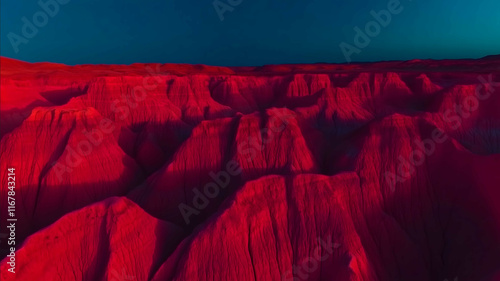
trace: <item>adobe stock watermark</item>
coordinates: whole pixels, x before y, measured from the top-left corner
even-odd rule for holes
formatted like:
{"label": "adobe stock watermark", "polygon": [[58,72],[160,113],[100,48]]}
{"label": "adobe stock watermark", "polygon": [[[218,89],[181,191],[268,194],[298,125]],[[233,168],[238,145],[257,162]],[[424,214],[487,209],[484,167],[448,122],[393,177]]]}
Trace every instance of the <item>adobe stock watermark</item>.
{"label": "adobe stock watermark", "polygon": [[224,13],[229,12],[233,12],[235,8],[236,7],[240,5],[243,1],[244,0],[223,0],[225,1],[219,0],[215,0],[212,4],[221,22],[222,21],[224,20]]}
{"label": "adobe stock watermark", "polygon": [[352,61],[351,56],[354,54],[360,54],[362,50],[367,47],[371,42],[372,38],[377,37],[381,33],[382,29],[387,27],[391,23],[393,16],[401,13],[404,9],[399,0],[390,0],[387,4],[387,9],[383,9],[378,12],[371,10],[370,14],[374,19],[366,23],[363,31],[359,26],[354,27],[355,34],[353,41],[354,46],[350,44],[345,42],[341,42],[339,46],[347,62],[349,63]]}
{"label": "adobe stock watermark", "polygon": [[[212,171],[208,174],[212,180],[203,187],[203,192],[196,188],[192,189],[194,196],[192,200],[192,206],[185,203],[180,203],[178,207],[187,226],[191,223],[190,216],[199,215],[209,204],[211,199],[218,197],[221,191],[229,186],[231,179],[240,175],[243,170],[236,160],[231,160],[227,162],[224,170],[216,173]],[[250,137],[248,142],[244,140],[238,147],[238,152],[246,161],[251,162],[257,155],[257,150],[262,151],[265,145],[269,144],[274,138],[276,134],[284,131],[290,122],[290,118],[296,117],[283,109],[276,114],[272,116],[269,121],[269,128],[262,128],[257,137]],[[266,138],[263,137],[265,134]]]}
{"label": "adobe stock watermark", "polygon": [[7,36],[16,55],[19,51],[19,46],[22,44],[28,44],[29,40],[35,37],[38,33],[40,28],[45,27],[48,23],[50,18],[55,17],[60,11],[60,5],[64,5],[68,4],[71,0],[39,0],[38,4],[41,9],[36,12],[32,15],[31,20],[26,17],[22,17],[21,20],[23,24],[20,35],[13,32],[8,32]]}
{"label": "adobe stock watermark", "polygon": [[332,236],[329,236],[325,242],[320,236],[318,239],[319,246],[316,247],[313,252],[313,255],[304,259],[297,265],[293,265],[291,270],[289,270],[282,275],[282,281],[293,281],[308,280],[310,274],[318,270],[320,267],[321,262],[326,260],[333,255],[334,250],[340,247],[341,245],[337,243],[332,243]]}
{"label": "adobe stock watermark", "polygon": [[[106,135],[110,135],[115,131],[116,127],[111,119],[107,118],[103,118],[100,122],[98,127],[90,131],[83,129],[82,132],[85,138],[77,143],[75,147],[66,146],[65,150],[68,152],[65,159],[60,158],[57,162],[52,163],[53,168],[60,182],[62,182],[64,174],[72,172],[74,168],[78,167],[82,163],[84,158],[90,155],[95,148],[102,144]],[[145,67],[149,75],[143,77],[142,84],[134,87],[130,93],[122,93],[121,97],[114,100],[111,104],[111,111],[116,114],[118,119],[123,121],[129,117],[131,113],[131,109],[136,109],[140,102],[146,100],[149,91],[155,90],[163,80],[158,75],[166,75],[169,73],[161,73],[159,64],[155,70],[149,67]],[[152,78],[153,82],[149,82]]]}
{"label": "adobe stock watermark", "polygon": [[[417,167],[423,165],[427,157],[431,156],[436,150],[437,145],[445,142],[450,138],[441,129],[435,128],[432,132],[430,137],[421,141],[415,140],[416,149],[412,150],[407,159],[401,155],[398,156],[399,164],[397,168],[397,174],[387,171],[385,173],[385,179],[390,187],[391,192],[395,191],[396,183],[402,183],[409,179],[415,172]],[[449,109],[444,112],[442,117],[443,121],[450,124],[450,128],[454,131],[461,127],[463,121],[471,117],[473,112],[479,110],[480,101],[486,101],[496,91],[495,87],[500,89],[500,82],[493,82],[493,75],[491,74],[486,78],[480,75],[478,79],[482,84],[476,85],[475,94],[465,98],[459,103],[453,104],[453,109]]]}

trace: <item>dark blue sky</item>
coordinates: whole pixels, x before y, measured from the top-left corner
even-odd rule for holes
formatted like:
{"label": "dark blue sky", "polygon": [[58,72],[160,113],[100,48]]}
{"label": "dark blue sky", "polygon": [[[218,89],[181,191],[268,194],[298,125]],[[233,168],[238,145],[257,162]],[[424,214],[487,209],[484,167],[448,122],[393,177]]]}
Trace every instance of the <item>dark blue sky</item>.
{"label": "dark blue sky", "polygon": [[[350,45],[349,59],[356,61],[369,61],[410,59],[477,58],[493,54],[500,54],[500,0],[399,0],[377,0],[368,1],[352,0],[223,0],[217,2],[220,9],[228,8],[232,11],[224,11],[222,22],[215,8],[213,0],[41,0],[41,3],[52,3],[46,13],[37,1],[15,0],[1,0],[0,55],[32,62],[46,61],[70,64],[127,64],[138,62],[182,63],[237,66],[287,63],[346,62],[346,57],[339,46],[343,42]],[[391,19],[385,27],[378,24],[380,30],[373,29],[369,44],[360,39],[355,44],[356,26],[365,31],[366,24],[375,19],[370,11],[388,10],[389,5],[397,13],[391,14]]]}

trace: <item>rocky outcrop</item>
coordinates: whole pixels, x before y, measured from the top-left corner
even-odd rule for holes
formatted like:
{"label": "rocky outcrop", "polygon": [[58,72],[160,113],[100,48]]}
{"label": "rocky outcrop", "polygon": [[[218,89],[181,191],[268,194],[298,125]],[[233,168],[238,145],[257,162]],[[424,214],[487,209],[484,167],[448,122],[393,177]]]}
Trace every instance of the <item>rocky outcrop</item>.
{"label": "rocky outcrop", "polygon": [[[6,170],[15,167],[16,275],[10,273],[9,255],[0,262],[2,280],[380,280],[484,280],[497,281],[500,268],[500,209],[496,201],[500,195],[500,114],[500,61],[496,58],[456,61],[415,61],[341,65],[326,64],[249,67],[218,67],[165,64],[135,64],[127,66],[69,66],[54,64],[32,64],[1,58],[0,200],[3,204],[11,197]],[[1,207],[2,234],[9,231],[3,224],[10,216],[7,208]],[[2,258],[11,252],[1,236]]]}

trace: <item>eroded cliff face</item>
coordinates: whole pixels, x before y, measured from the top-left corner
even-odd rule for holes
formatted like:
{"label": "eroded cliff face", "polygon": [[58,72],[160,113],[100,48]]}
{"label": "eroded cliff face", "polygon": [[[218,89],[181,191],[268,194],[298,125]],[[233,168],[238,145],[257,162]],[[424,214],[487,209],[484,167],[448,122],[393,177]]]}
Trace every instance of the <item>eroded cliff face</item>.
{"label": "eroded cliff face", "polygon": [[[9,272],[8,256],[0,264],[2,280],[69,280],[437,280],[499,280],[500,262],[500,129],[500,61],[493,59],[457,61],[420,61],[341,65],[294,65],[235,68],[181,65],[136,64],[128,66],[69,66],[53,64],[30,64],[2,58],[0,115],[1,119],[0,169],[16,168],[16,276]],[[7,176],[2,176],[0,191],[2,207],[8,196]],[[7,208],[1,208],[0,218],[3,223],[8,219]],[[2,238],[2,258],[10,252]]]}

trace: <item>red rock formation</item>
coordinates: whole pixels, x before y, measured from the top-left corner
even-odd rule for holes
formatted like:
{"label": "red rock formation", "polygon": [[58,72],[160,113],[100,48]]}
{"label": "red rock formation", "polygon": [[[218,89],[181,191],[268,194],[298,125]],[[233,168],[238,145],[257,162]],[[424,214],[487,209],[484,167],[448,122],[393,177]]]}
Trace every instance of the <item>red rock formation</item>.
{"label": "red rock formation", "polygon": [[172,224],[153,218],[128,199],[113,197],[68,214],[49,227],[29,237],[23,247],[16,252],[17,266],[15,275],[7,271],[8,265],[4,261],[1,265],[1,280],[148,280],[160,265],[162,260],[166,259],[180,241],[182,237],[182,230]]}
{"label": "red rock formation", "polygon": [[5,237],[0,237],[3,260],[0,264],[2,280],[381,280],[472,280],[499,281],[500,263],[500,173],[500,59],[493,57],[480,60],[388,62],[344,65],[324,64],[226,68],[222,67],[164,64],[134,64],[129,66],[34,64],[1,58],[0,135],[0,192],[2,233],[10,232],[4,225],[10,217],[6,207],[9,194],[7,168],[16,168],[15,207],[15,274],[9,272],[11,256]]}

